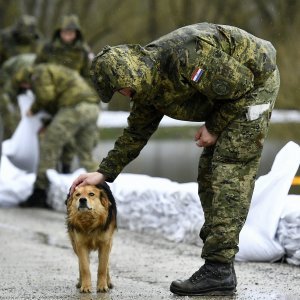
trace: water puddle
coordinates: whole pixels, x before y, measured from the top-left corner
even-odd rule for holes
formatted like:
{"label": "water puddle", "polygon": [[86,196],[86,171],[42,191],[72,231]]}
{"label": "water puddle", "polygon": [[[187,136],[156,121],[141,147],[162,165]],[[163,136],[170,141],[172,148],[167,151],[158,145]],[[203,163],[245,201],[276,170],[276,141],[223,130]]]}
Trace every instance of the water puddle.
{"label": "water puddle", "polygon": [[0,229],[3,229],[11,232],[15,232],[23,235],[21,236],[34,241],[37,241],[42,244],[51,246],[64,249],[68,249],[71,247],[61,241],[57,240],[56,238],[50,235],[43,232],[31,232],[22,228],[15,226],[10,224],[0,223]]}

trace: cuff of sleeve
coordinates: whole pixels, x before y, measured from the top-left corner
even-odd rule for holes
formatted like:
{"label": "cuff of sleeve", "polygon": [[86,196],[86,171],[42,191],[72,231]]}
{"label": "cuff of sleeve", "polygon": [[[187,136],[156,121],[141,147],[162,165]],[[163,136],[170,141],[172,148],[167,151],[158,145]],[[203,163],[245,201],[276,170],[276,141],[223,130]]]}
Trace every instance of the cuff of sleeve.
{"label": "cuff of sleeve", "polygon": [[223,119],[221,115],[222,114],[217,113],[213,115],[205,122],[205,125],[207,129],[209,132],[218,136],[220,135],[220,134],[228,124],[227,120]]}
{"label": "cuff of sleeve", "polygon": [[116,178],[119,175],[108,173],[110,172],[106,172],[106,170],[100,167],[98,167],[100,168],[96,171],[104,175],[105,177],[105,181],[108,182],[113,182]]}

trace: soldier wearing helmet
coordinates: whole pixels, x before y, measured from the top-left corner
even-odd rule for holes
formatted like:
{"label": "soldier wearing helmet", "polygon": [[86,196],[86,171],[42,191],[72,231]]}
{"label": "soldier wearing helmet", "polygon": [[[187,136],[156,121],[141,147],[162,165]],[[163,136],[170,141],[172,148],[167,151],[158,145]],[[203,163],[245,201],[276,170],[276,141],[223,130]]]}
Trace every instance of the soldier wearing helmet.
{"label": "soldier wearing helmet", "polygon": [[59,64],[72,69],[78,71],[80,75],[88,79],[89,77],[89,70],[91,62],[93,55],[89,47],[85,41],[83,35],[77,15],[66,15],[63,16],[59,25],[55,30],[53,34],[52,40],[45,45],[40,53],[39,53],[35,63],[52,63]]}
{"label": "soldier wearing helmet", "polygon": [[172,281],[170,289],[173,293],[186,296],[205,295],[233,295],[236,290],[237,282],[233,264],[235,255],[238,251],[239,234],[245,222],[249,208],[262,150],[275,100],[279,89],[279,74],[276,64],[276,52],[271,43],[256,37],[236,27],[205,23],[201,23],[180,28],[143,47],[136,45],[123,45],[112,47],[106,47],[94,58],[91,70],[91,77],[102,101],[109,102],[115,91],[131,97],[132,106],[128,122],[128,126],[117,140],[114,147],[102,161],[97,172],[82,174],[72,183],[71,192],[79,185],[96,184],[105,181],[113,181],[127,164],[137,157],[159,125],[164,115],[181,120],[204,122],[195,135],[196,145],[204,148],[198,166],[199,195],[206,220],[200,232],[200,237],[203,241],[202,257],[205,261],[204,265],[185,281]]}
{"label": "soldier wearing helmet", "polygon": [[[35,61],[36,64],[43,63],[51,63],[61,65],[77,71],[79,74],[90,82],[89,75],[89,70],[93,56],[94,56],[84,39],[83,34],[78,17],[75,15],[63,15],[59,24],[53,33],[52,40],[45,44],[42,50],[38,55]],[[62,173],[70,173],[71,169],[71,164],[77,150],[71,145],[70,145],[64,149],[62,156]]]}
{"label": "soldier wearing helmet", "polygon": [[19,19],[14,26],[8,28],[3,30],[0,35],[0,65],[6,60],[11,57],[19,54],[30,53],[37,53],[41,49],[43,40],[42,41],[42,36],[37,27],[36,17],[31,16],[27,15],[23,15]]}

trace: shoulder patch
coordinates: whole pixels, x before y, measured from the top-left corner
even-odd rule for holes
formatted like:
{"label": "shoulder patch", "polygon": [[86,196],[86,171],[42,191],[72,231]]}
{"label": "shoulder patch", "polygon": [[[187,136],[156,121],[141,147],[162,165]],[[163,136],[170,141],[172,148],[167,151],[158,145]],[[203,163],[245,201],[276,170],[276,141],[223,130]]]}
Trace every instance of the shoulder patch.
{"label": "shoulder patch", "polygon": [[220,96],[224,96],[228,95],[231,91],[231,86],[229,82],[223,79],[214,79],[216,80],[212,81],[211,87],[213,92],[216,94]]}

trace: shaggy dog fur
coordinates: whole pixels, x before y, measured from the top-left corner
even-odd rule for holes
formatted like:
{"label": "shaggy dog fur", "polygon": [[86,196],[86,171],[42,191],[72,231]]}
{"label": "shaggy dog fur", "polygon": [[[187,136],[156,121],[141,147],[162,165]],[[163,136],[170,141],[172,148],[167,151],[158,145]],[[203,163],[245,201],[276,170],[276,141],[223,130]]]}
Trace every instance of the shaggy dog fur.
{"label": "shaggy dog fur", "polygon": [[98,250],[98,256],[99,262],[98,266],[97,287],[97,292],[107,292],[112,285],[109,273],[109,257],[112,245],[113,234],[116,228],[116,220],[117,216],[116,203],[108,185],[106,183],[95,186],[90,185],[79,187],[74,191],[72,195],[68,195],[66,202],[67,208],[67,218],[66,220],[68,232],[74,251],[78,257],[79,263],[79,281],[77,285],[82,293],[91,292],[91,277],[89,265],[89,256],[91,251]]}

